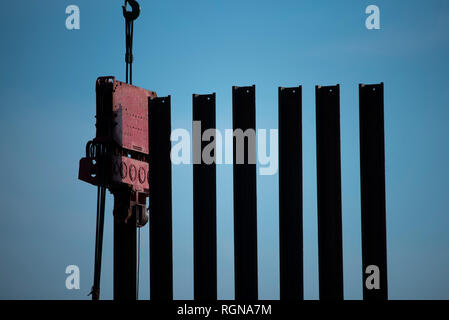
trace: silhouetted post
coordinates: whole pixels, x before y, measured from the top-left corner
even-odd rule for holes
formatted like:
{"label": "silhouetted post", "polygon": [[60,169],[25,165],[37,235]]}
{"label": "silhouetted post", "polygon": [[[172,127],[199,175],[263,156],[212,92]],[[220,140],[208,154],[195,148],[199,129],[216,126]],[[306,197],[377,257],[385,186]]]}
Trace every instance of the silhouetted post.
{"label": "silhouetted post", "polygon": [[319,282],[320,300],[343,300],[343,270],[342,247],[342,225],[341,182],[340,135],[340,98],[339,85],[323,87],[316,86],[316,129],[317,151],[317,183],[318,217],[319,275]]}
{"label": "silhouetted post", "polygon": [[360,113],[360,159],[361,181],[362,239],[363,283],[363,294],[364,300],[388,300],[387,267],[386,218],[385,181],[384,111],[384,90],[383,83],[372,85],[359,85]]}
{"label": "silhouetted post", "polygon": [[149,98],[149,176],[150,230],[150,300],[173,300],[172,232],[172,192],[171,161],[170,157],[171,145],[170,137],[171,133],[171,129],[170,96],[166,97],[156,98]]}
{"label": "silhouetted post", "polygon": [[136,259],[137,255],[136,248],[136,216],[134,213],[127,219],[132,209],[130,205],[130,190],[126,188],[113,190],[114,198],[114,285],[113,289],[114,293],[114,300],[136,300],[137,295],[136,288],[136,276],[137,268]]}
{"label": "silhouetted post", "polygon": [[235,300],[258,300],[258,295],[257,240],[257,205],[256,182],[256,138],[255,129],[256,125],[255,108],[255,86],[250,87],[233,87],[233,118],[234,140],[233,146],[234,210],[235,279]]}
{"label": "silhouetted post", "polygon": [[[216,234],[216,166],[215,162],[216,156],[216,140],[215,131],[216,127],[215,104],[215,93],[208,95],[193,95],[193,155],[194,159],[193,170],[193,196],[194,248],[194,300],[217,300],[217,251],[216,247],[217,243]],[[206,141],[202,141],[204,131],[208,136]],[[202,158],[203,151],[208,158]],[[209,135],[213,129],[213,136]]]}
{"label": "silhouetted post", "polygon": [[290,88],[279,88],[279,108],[278,112],[279,116],[279,225],[280,247],[280,300],[303,300],[303,214],[302,171],[302,86]]}

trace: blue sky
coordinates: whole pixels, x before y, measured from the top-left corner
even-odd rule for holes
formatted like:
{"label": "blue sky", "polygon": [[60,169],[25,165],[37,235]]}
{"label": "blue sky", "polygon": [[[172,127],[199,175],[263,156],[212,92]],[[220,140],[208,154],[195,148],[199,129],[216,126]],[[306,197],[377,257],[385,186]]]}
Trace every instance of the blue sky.
{"label": "blue sky", "polygon": [[[157,92],[159,96],[172,95],[172,127],[191,129],[191,93],[217,93],[217,129],[231,128],[231,86],[256,84],[257,128],[277,128],[277,86],[303,85],[304,235],[305,299],[318,299],[315,115],[314,85],[341,84],[341,131],[344,273],[345,299],[360,299],[362,295],[361,268],[359,145],[358,130],[358,84],[385,82],[386,173],[389,294],[391,299],[449,299],[449,217],[448,170],[449,70],[449,3],[445,1],[297,1],[196,0],[192,1],[141,0],[142,14],[134,26],[134,84]],[[2,49],[0,62],[1,72],[0,142],[1,150],[0,191],[0,299],[87,299],[93,276],[96,188],[77,180],[78,160],[83,156],[85,143],[95,135],[95,79],[102,75],[113,75],[124,80],[124,25],[120,1],[95,0],[9,2],[3,3],[0,14]],[[192,166],[173,166],[174,295],[176,299],[193,299]],[[278,180],[276,176],[258,176],[259,296],[263,299],[279,298],[278,227]],[[222,299],[233,299],[232,166],[221,165],[217,167],[218,199],[218,296]],[[112,298],[112,196],[107,197],[102,292],[103,298]],[[147,226],[142,232],[141,298],[148,298],[148,230]],[[65,7],[77,4],[81,11],[81,30],[70,31],[65,28]],[[65,289],[65,267],[71,264],[79,265],[81,273],[81,290]],[[381,30],[367,30],[365,8],[371,4],[379,5],[381,12]]]}

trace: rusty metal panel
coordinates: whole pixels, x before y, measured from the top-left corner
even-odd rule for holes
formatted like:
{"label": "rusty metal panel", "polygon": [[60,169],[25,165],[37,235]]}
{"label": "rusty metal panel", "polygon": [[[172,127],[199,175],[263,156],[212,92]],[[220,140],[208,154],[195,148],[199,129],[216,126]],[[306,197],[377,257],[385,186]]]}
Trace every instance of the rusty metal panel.
{"label": "rusty metal panel", "polygon": [[148,154],[148,98],[157,97],[154,92],[115,80],[114,79],[113,94],[113,120],[115,124],[113,131],[113,140],[120,146],[125,149]]}
{"label": "rusty metal panel", "polygon": [[129,185],[135,191],[148,193],[149,188],[148,179],[148,153],[149,149],[148,134],[148,98],[155,98],[157,93],[118,81],[112,76],[98,78],[96,82],[96,94],[97,98],[96,115],[96,137],[86,145],[86,157],[81,159],[78,178],[83,181],[99,186],[101,185],[109,188],[123,184]]}

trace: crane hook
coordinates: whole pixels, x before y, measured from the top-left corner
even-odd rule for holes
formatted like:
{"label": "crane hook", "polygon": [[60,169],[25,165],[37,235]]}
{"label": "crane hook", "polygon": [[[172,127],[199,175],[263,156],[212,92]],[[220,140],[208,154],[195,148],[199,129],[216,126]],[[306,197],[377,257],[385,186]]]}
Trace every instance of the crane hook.
{"label": "crane hook", "polygon": [[[123,14],[126,20],[130,21],[134,21],[135,20],[139,17],[140,13],[140,6],[138,2],[134,0],[125,0],[125,5],[121,7],[123,8]],[[130,3],[129,4],[131,7],[132,11],[127,11],[126,9],[126,3]]]}

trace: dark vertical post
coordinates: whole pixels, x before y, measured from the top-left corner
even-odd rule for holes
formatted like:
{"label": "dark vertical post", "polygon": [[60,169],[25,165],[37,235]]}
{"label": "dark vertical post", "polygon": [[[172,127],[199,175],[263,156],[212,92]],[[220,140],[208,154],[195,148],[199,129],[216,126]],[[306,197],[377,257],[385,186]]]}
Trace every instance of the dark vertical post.
{"label": "dark vertical post", "polygon": [[256,139],[255,130],[256,126],[255,107],[255,86],[250,87],[233,87],[233,122],[234,136],[233,141],[234,217],[235,285],[235,300],[258,300],[258,294],[257,241],[257,205],[256,182]]}
{"label": "dark vertical post", "polygon": [[[216,247],[217,243],[216,234],[216,166],[215,162],[216,156],[216,136],[208,136],[206,141],[202,141],[203,133],[208,130],[214,130],[213,134],[215,134],[216,124],[215,106],[216,100],[215,93],[208,95],[193,95],[193,150],[194,155],[193,174],[193,197],[194,241],[194,300],[217,300],[217,251]],[[202,157],[203,152],[211,158],[207,159]]]}
{"label": "dark vertical post", "polygon": [[[361,173],[362,247],[363,281],[363,296],[365,300],[388,300],[387,273],[386,222],[385,177],[384,117],[384,90],[383,83],[372,85],[359,85],[360,113],[360,165]],[[370,282],[368,278],[372,273],[378,271],[379,280],[377,288],[368,289],[366,281]],[[379,270],[366,270],[370,266],[375,266]]]}
{"label": "dark vertical post", "polygon": [[279,118],[279,225],[280,247],[280,300],[303,300],[303,222],[302,218],[303,214],[302,173],[302,86],[290,88],[279,88],[279,108],[278,112]]}
{"label": "dark vertical post", "polygon": [[317,151],[317,188],[318,210],[318,235],[319,257],[319,282],[320,300],[343,300],[343,270],[342,247],[342,216],[341,193],[341,169],[340,146],[340,98],[339,85],[336,86],[316,87],[316,129]]}
{"label": "dark vertical post", "polygon": [[171,109],[170,96],[166,97],[156,98],[149,98],[149,174],[150,232],[150,299],[155,300],[173,300],[173,295],[172,220],[172,190],[171,161],[170,157],[171,145],[170,137],[171,133]]}
{"label": "dark vertical post", "polygon": [[130,190],[125,188],[117,190],[113,190],[114,198],[114,290],[114,300],[136,300],[136,273],[137,269],[136,258],[136,222],[134,214],[130,216],[128,220],[126,220],[131,209],[130,204],[131,197]]}

